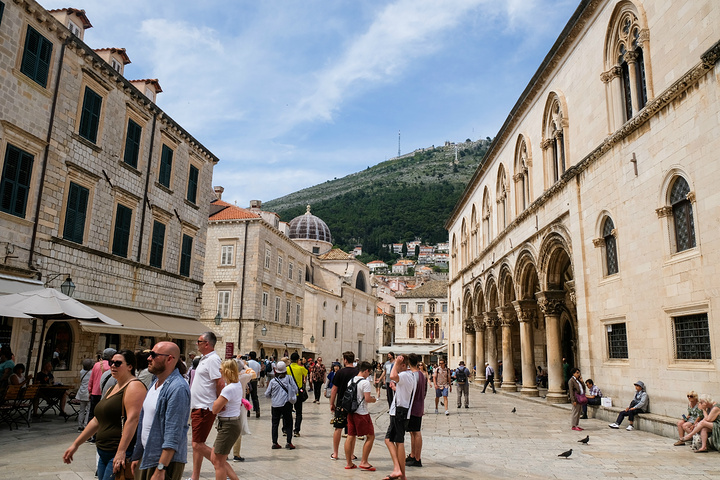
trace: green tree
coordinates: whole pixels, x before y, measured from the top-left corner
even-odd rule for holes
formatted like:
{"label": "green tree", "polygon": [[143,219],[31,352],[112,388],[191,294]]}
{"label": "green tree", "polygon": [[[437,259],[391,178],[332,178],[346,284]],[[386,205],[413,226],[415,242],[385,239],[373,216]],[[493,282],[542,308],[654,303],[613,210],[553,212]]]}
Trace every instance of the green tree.
{"label": "green tree", "polygon": [[402,251],[401,249],[402,255],[403,257],[407,257],[408,249],[407,243],[405,241],[402,246]]}

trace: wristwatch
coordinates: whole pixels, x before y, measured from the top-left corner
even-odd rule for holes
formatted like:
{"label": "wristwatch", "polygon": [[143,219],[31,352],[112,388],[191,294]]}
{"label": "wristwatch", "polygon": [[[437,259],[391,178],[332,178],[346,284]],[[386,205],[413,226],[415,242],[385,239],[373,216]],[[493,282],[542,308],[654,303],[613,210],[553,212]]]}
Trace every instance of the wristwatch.
{"label": "wristwatch", "polygon": [[156,470],[160,471],[164,471],[166,467],[163,463],[158,463]]}

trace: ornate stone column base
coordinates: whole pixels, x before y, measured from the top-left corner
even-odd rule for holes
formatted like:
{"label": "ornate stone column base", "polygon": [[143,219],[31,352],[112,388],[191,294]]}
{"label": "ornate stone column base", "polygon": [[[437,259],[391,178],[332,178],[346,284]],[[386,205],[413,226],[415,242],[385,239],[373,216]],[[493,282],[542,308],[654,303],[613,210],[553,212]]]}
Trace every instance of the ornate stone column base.
{"label": "ornate stone column base", "polygon": [[562,404],[569,403],[568,397],[566,394],[562,393],[553,392],[549,392],[546,397],[546,402],[553,404]]}

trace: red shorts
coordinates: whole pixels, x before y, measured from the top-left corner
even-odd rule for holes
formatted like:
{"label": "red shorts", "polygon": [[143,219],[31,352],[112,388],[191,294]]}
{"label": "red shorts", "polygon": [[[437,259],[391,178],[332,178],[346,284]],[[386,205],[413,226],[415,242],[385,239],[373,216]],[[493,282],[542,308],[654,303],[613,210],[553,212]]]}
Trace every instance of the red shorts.
{"label": "red shorts", "polygon": [[369,414],[361,415],[352,413],[348,415],[347,428],[348,426],[348,436],[374,436],[374,429],[371,417]]}
{"label": "red shorts", "polygon": [[205,443],[214,423],[216,416],[210,410],[200,409],[192,409],[191,415],[192,433],[192,442],[197,443]]}

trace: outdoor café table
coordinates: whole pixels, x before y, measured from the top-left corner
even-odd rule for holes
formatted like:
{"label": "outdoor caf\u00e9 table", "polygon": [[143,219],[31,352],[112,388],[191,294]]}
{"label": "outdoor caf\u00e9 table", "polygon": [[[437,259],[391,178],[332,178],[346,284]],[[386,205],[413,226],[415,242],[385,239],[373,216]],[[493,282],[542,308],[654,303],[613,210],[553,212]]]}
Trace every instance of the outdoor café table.
{"label": "outdoor caf\u00e9 table", "polygon": [[60,412],[60,402],[66,392],[72,388],[71,386],[57,385],[52,386],[41,386],[38,392],[38,396],[39,400],[44,401],[45,405],[40,405],[40,416],[43,416],[49,409],[57,409],[61,415],[66,412]]}

